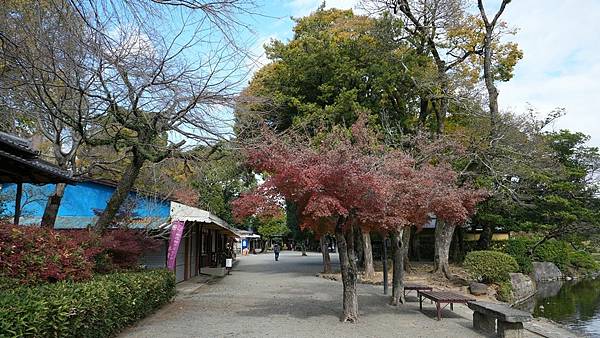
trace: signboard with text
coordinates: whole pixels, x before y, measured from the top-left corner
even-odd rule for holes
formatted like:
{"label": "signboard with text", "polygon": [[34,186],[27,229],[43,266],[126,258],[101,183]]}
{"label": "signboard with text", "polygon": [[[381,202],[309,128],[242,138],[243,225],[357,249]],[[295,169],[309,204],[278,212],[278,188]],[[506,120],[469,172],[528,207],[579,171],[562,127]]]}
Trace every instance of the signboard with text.
{"label": "signboard with text", "polygon": [[185,221],[173,221],[172,223],[170,235],[169,242],[167,257],[167,268],[172,271],[176,270],[175,269],[176,263],[176,258],[179,246],[183,233],[185,225]]}

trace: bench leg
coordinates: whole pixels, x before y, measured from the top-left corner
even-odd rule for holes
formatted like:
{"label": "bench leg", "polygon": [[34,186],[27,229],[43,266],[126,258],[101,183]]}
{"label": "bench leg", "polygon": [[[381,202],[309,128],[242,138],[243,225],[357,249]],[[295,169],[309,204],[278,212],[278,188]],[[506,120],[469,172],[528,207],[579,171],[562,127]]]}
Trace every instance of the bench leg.
{"label": "bench leg", "polygon": [[420,310],[422,313],[422,296],[419,292],[418,297],[419,295]]}
{"label": "bench leg", "polygon": [[453,303],[450,303],[450,308],[453,312]]}
{"label": "bench leg", "polygon": [[523,323],[511,323],[505,322],[498,320],[498,336],[502,338],[523,338],[524,334]]}
{"label": "bench leg", "polygon": [[496,331],[496,318],[491,316],[487,316],[484,314],[475,311],[473,314],[473,326],[475,330],[491,335],[495,335]]}
{"label": "bench leg", "polygon": [[441,307],[439,302],[436,302],[437,318],[438,321],[442,320],[441,319]]}

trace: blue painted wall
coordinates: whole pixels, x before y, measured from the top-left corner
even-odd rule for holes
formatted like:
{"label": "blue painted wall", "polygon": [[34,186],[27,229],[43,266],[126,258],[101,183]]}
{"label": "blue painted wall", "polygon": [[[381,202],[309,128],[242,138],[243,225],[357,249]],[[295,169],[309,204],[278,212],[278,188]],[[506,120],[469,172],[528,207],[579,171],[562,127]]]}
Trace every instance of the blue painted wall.
{"label": "blue painted wall", "polygon": [[[58,216],[73,217],[91,217],[95,216],[94,209],[103,210],[108,202],[115,188],[110,186],[92,182],[86,182],[75,185],[67,185],[64,196],[59,209]],[[51,195],[54,190],[54,185],[50,184],[39,186],[28,184],[23,184],[22,213],[24,217],[42,217],[47,201],[47,197]],[[137,202],[135,212],[139,217],[153,217],[168,218],[170,213],[170,202],[156,198],[140,195],[132,192],[128,195]],[[8,199],[4,206],[5,208],[3,216],[12,216],[14,212],[16,189],[16,185],[12,184],[5,184],[0,188],[0,192],[3,200]]]}

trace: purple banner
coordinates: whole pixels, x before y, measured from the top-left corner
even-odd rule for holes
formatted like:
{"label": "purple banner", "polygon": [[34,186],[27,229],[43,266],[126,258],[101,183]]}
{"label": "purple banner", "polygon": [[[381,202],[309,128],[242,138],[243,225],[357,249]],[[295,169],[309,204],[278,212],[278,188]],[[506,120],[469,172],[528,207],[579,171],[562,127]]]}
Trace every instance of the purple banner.
{"label": "purple banner", "polygon": [[167,268],[172,271],[175,270],[177,251],[182,238],[183,232],[185,225],[185,221],[173,221],[171,225],[171,229],[168,249],[167,260]]}

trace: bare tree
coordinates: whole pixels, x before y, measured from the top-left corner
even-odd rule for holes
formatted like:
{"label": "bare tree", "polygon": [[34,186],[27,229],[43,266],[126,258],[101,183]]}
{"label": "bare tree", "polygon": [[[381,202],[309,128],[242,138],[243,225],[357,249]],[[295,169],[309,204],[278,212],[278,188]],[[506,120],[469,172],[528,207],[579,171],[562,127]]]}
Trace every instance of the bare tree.
{"label": "bare tree", "polygon": [[[15,116],[21,116],[25,122],[30,124],[30,132],[43,136],[51,148],[49,153],[43,154],[53,159],[60,168],[77,172],[76,156],[82,141],[81,136],[66,123],[67,118],[87,123],[87,101],[82,91],[69,87],[63,79],[75,82],[85,81],[76,63],[85,57],[83,52],[78,46],[80,21],[67,3],[60,1],[47,1],[23,7],[13,2],[7,10],[12,11],[14,15],[6,15],[2,25],[6,35],[2,50],[6,67],[9,71],[0,82],[3,100],[10,100],[12,104],[8,106]],[[48,200],[42,219],[42,226],[53,227],[66,184],[57,184],[53,193]]]}
{"label": "bare tree", "polygon": [[[111,147],[117,152],[126,155],[128,163],[116,188],[95,226],[98,231],[104,230],[110,223],[132,187],[145,163],[156,163],[170,157],[185,156],[185,142],[209,145],[228,136],[230,132],[228,110],[246,74],[243,66],[246,54],[241,52],[241,44],[233,44],[231,32],[236,25],[234,15],[240,4],[250,1],[204,1],[204,7],[191,9],[182,2],[160,1],[149,3],[138,1],[105,2],[99,1],[70,1],[65,5],[79,16],[80,20],[65,21],[63,16],[59,16],[73,43],[65,44],[53,40],[35,48],[41,53],[52,50],[42,62],[34,62],[16,54],[12,63],[26,75],[21,80],[32,89],[43,106],[44,121],[49,125],[69,128],[70,142],[73,146],[79,145]],[[73,98],[56,97],[55,92],[69,93]],[[57,129],[50,137],[64,137],[65,133]],[[59,109],[66,101],[70,109]],[[57,2],[54,10],[61,8]]]}
{"label": "bare tree", "polygon": [[496,129],[496,121],[499,115],[498,98],[499,94],[494,82],[497,76],[496,72],[492,68],[494,64],[494,56],[496,44],[495,43],[498,37],[497,27],[499,23],[499,20],[506,7],[512,0],[502,0],[499,9],[490,20],[488,17],[482,0],[477,0],[478,7],[485,29],[485,36],[483,42],[483,77],[488,94],[488,101],[490,121],[491,125],[492,138],[493,140]]}

